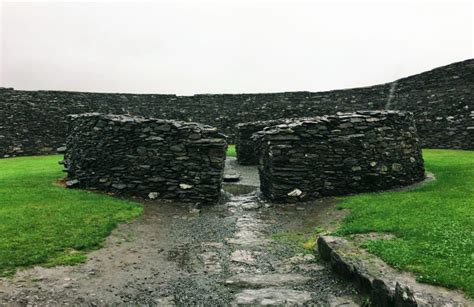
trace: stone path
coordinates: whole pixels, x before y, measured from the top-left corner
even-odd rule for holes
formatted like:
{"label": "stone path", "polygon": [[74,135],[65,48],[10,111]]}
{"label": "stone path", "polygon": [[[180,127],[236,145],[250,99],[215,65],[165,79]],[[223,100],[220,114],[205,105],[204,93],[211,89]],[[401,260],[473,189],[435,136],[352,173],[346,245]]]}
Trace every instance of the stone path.
{"label": "stone path", "polygon": [[[234,250],[231,255],[231,259],[229,271],[236,274],[228,278],[224,283],[228,286],[235,286],[239,288],[239,292],[236,294],[234,304],[259,304],[263,305],[294,304],[302,304],[311,300],[311,293],[307,291],[293,290],[292,287],[303,285],[309,282],[310,278],[296,273],[263,273],[260,265],[257,259],[265,258],[266,254],[266,246],[271,242],[265,234],[265,228],[269,225],[260,219],[256,210],[261,207],[253,193],[249,195],[234,197],[227,204],[230,211],[239,215],[236,225],[237,227],[233,237],[227,239]],[[283,266],[273,267],[270,262],[268,269],[281,269]],[[289,288],[274,288],[287,286]],[[253,288],[262,288],[256,290]]]}
{"label": "stone path", "polygon": [[[271,221],[264,221],[260,216],[258,209],[262,207],[257,198],[255,192],[247,195],[232,197],[227,204],[228,210],[237,215],[236,229],[233,237],[225,239],[231,244],[232,253],[230,257],[229,272],[233,274],[225,280],[225,285],[229,287],[236,287],[238,290],[233,301],[236,305],[254,304],[263,305],[300,305],[308,303],[313,299],[312,292],[305,289],[305,285],[311,283],[311,278],[308,273],[316,274],[324,270],[323,266],[314,263],[315,258],[312,254],[300,255],[281,261],[269,261],[268,246],[273,241],[267,238]],[[317,302],[336,306],[341,304],[330,295],[323,301]],[[345,302],[358,306],[351,298],[345,298]],[[298,266],[312,264],[302,269]],[[293,271],[302,271],[297,273]]]}
{"label": "stone path", "polygon": [[[259,201],[255,191],[247,194],[238,194],[238,188],[225,204],[200,208],[190,205],[150,201],[144,203],[145,212],[143,216],[129,224],[121,224],[107,239],[103,248],[89,254],[89,260],[81,265],[49,268],[36,267],[20,271],[12,278],[0,278],[0,304],[45,305],[85,304],[92,305],[117,304],[123,303],[132,304],[185,305],[201,305],[210,306],[255,304],[260,305],[305,304],[325,306],[352,306],[361,300],[352,287],[336,276],[312,254],[305,254],[277,238],[275,234],[304,231],[326,223],[340,213],[329,200],[297,205],[272,205]],[[248,193],[248,186],[242,190]]]}

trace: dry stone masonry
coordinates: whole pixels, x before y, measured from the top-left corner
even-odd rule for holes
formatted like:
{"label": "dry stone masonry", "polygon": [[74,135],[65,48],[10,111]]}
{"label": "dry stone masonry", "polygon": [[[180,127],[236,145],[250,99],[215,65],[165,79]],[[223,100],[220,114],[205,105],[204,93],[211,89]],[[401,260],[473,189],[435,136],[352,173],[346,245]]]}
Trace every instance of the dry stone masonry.
{"label": "dry stone masonry", "polygon": [[68,174],[67,185],[71,187],[90,188],[128,195],[137,195],[142,197],[178,200],[184,202],[214,203],[219,199],[227,146],[225,136],[218,132],[216,128],[195,123],[139,117],[90,113],[70,116],[69,132],[66,142],[64,165]]}
{"label": "dry stone masonry", "polygon": [[254,133],[261,131],[267,127],[277,125],[290,120],[288,119],[281,119],[277,120],[261,121],[241,123],[236,126],[236,133],[235,142],[237,158],[238,163],[242,165],[258,165],[259,161],[258,152],[256,149],[256,143],[252,137]]}
{"label": "dry stone masonry", "polygon": [[96,93],[53,91],[23,91],[4,88],[0,88],[0,157],[54,153],[58,147],[63,147],[66,137],[67,115],[94,112],[137,115],[203,123],[217,127],[227,135],[231,144],[235,142],[235,126],[239,123],[311,116],[317,116],[339,112],[353,112],[359,110],[399,110],[413,112],[422,146],[430,148],[454,148],[470,150],[474,149],[474,60],[470,59],[389,83],[369,87],[319,92],[294,92],[263,94],[228,94],[181,96],[172,95]]}
{"label": "dry stone masonry", "polygon": [[267,198],[276,202],[299,201],[308,200],[324,196],[330,196],[381,190],[408,185],[424,179],[424,165],[412,114],[407,112],[387,111],[362,111],[353,113],[340,113],[336,115],[302,119],[266,128],[260,136],[261,158],[259,169],[262,193]]}

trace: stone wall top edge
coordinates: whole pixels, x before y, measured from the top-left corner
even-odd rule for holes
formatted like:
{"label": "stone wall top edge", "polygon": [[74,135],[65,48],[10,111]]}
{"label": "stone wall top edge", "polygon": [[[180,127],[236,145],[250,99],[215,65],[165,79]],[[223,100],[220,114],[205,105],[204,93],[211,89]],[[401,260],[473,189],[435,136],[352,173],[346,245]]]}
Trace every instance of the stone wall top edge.
{"label": "stone wall top edge", "polygon": [[302,122],[300,123],[319,121],[324,121],[330,119],[341,119],[355,117],[362,117],[395,115],[402,116],[410,116],[414,114],[408,111],[392,110],[359,110],[361,111],[349,112],[338,112],[335,114],[327,114],[319,116],[307,117],[287,118],[274,120],[262,121],[256,121],[252,122],[240,123],[236,125],[237,127],[258,126],[269,124],[270,125],[281,123],[291,123]]}
{"label": "stone wall top edge", "polygon": [[115,96],[136,97],[153,97],[153,96],[165,98],[190,99],[195,98],[197,99],[202,98],[214,98],[241,97],[252,97],[281,96],[285,97],[290,96],[295,96],[308,95],[317,97],[321,95],[334,94],[347,91],[363,91],[372,92],[385,88],[393,82],[388,82],[386,83],[378,84],[356,87],[317,91],[299,91],[297,90],[293,91],[271,92],[259,92],[223,93],[205,93],[186,95],[171,94],[151,93],[138,93],[106,92],[73,91],[59,90],[19,90],[12,88],[0,88],[0,91],[7,91],[14,92],[18,94],[39,94],[70,95],[87,95],[110,96],[117,95]]}
{"label": "stone wall top edge", "polygon": [[199,123],[195,122],[179,121],[177,120],[163,119],[151,117],[147,117],[131,115],[111,114],[107,114],[94,112],[92,113],[71,114],[66,116],[72,120],[91,118],[95,118],[107,121],[120,122],[126,123],[124,122],[141,123],[149,123],[168,124],[177,127],[191,127],[206,130],[212,130],[217,132],[217,128],[212,126]]}

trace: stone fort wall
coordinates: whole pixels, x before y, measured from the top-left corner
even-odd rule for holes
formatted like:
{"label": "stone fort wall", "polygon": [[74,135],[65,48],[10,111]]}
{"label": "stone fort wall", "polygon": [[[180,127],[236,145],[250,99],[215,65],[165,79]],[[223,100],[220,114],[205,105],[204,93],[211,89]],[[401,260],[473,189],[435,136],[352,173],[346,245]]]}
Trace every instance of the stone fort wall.
{"label": "stone fort wall", "polygon": [[335,115],[295,120],[266,128],[260,136],[260,159],[259,170],[262,194],[268,199],[278,202],[304,201],[326,196],[333,196],[364,192],[377,191],[408,185],[424,179],[424,165],[412,114],[408,112],[388,111],[363,111],[352,113],[342,113]]}
{"label": "stone fort wall", "polygon": [[187,122],[138,117],[107,115],[96,113],[69,116],[69,131],[66,142],[66,149],[63,164],[68,175],[66,183],[67,187],[92,188],[124,195],[134,195],[143,197],[176,200],[187,202],[214,203],[219,200],[227,146],[225,137],[213,127]]}
{"label": "stone fort wall", "polygon": [[368,87],[320,92],[294,92],[263,94],[229,94],[184,96],[144,94],[125,94],[47,91],[19,91],[0,87],[0,157],[54,153],[57,148],[64,145],[66,137],[67,115],[91,112],[137,115],[177,120],[198,122],[215,126],[229,136],[228,143],[234,143],[235,125],[244,122],[315,116],[362,110],[377,110],[388,109],[409,111],[413,112],[422,146],[432,148],[447,148],[474,149],[474,60],[470,59],[439,68],[390,83]]}

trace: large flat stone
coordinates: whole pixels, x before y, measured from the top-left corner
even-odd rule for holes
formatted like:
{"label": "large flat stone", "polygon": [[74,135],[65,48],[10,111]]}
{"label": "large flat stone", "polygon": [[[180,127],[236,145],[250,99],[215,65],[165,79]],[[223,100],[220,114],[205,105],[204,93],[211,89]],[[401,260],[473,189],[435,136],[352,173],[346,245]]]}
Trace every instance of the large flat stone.
{"label": "large flat stone", "polygon": [[245,250],[235,250],[231,255],[231,261],[245,264],[252,265],[256,264],[257,260],[256,258],[260,255],[261,255],[261,252],[257,252]]}
{"label": "large flat stone", "polygon": [[239,238],[226,238],[226,240],[229,244],[233,244],[243,246],[263,246],[267,245],[272,241],[267,239],[262,238],[248,237],[241,237]]}
{"label": "large flat stone", "polygon": [[280,288],[266,288],[262,289],[254,290],[250,289],[244,290],[236,295],[234,303],[238,305],[300,305],[305,303],[311,300],[311,293],[306,291],[302,291]]}

